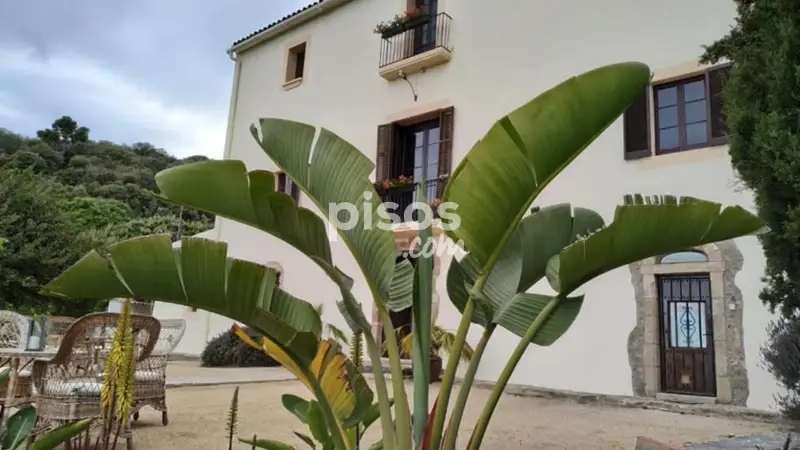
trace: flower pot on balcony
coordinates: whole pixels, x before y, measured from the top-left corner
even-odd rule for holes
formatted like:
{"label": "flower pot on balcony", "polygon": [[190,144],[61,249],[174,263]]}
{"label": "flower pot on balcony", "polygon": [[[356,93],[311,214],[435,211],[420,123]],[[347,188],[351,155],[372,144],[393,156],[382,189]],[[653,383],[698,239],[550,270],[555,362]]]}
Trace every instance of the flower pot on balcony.
{"label": "flower pot on balcony", "polygon": [[431,17],[430,14],[419,14],[408,19],[404,22],[396,25],[381,32],[381,38],[386,39],[393,37],[411,29],[429,22]]}

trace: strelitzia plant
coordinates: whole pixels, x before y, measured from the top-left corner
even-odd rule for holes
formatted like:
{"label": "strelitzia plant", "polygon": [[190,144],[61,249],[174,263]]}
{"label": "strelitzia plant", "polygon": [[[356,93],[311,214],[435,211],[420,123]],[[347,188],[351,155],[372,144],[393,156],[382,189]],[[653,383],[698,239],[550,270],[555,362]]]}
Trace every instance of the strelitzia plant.
{"label": "strelitzia plant", "polygon": [[[264,118],[251,128],[254,139],[272,161],[332,223],[330,204],[351,204],[360,212],[353,229],[335,229],[360,268],[359,280],[368,288],[372,307],[384,325],[394,400],[393,409],[381,363],[381,348],[352,289],[355,280],[335,266],[324,219],[275,189],[275,172],[247,169],[243,161],[206,161],[167,169],[155,177],[163,200],[249,225],[281,240],[307,256],[334,282],[340,312],[353,332],[362,333],[372,368],[382,440],[374,445],[386,450],[455,449],[466,402],[487,344],[499,326],[520,338],[489,396],[467,442],[467,449],[479,449],[493,414],[515,368],[530,345],[550,346],[566,332],[580,311],[584,298],[574,291],[600,275],[648,257],[765,231],[763,221],[743,209],[692,198],[628,196],[608,226],[594,210],[564,204],[531,208],[545,188],[635,101],[650,81],[651,72],[645,64],[629,62],[601,67],[566,80],[498,120],[458,164],[448,181],[442,201],[455,203],[460,224],[443,220],[444,234],[467,249],[465,256],[450,261],[447,277],[448,298],[462,314],[450,353],[461,354],[471,324],[483,330],[464,375],[463,385],[452,409],[448,411],[459,359],[448,359],[437,398],[428,412],[433,259],[422,254],[415,267],[400,258],[382,205],[365,199],[377,197],[371,177],[375,166],[365,154],[329,130],[283,119]],[[311,303],[297,298],[275,285],[275,269],[229,257],[226,243],[196,238],[183,238],[180,250],[173,250],[169,236],[157,235],[126,240],[108,248],[108,254],[90,253],[46,286],[46,293],[77,298],[107,298],[133,296],[190,306],[220,314],[258,330],[266,338],[260,347],[300,377],[314,396],[314,429],[328,442],[324,449],[351,450],[359,443],[350,437],[348,425],[365,420],[365,414],[354,406],[346,417],[335,411],[341,397],[348,405],[368,405],[358,397],[374,395],[366,390],[347,392],[347,383],[339,383],[342,397],[322,387],[327,374],[353,382],[337,353],[335,366],[326,365],[330,343],[322,338],[321,320]],[[390,312],[410,307],[413,312],[413,422]],[[433,239],[430,223],[420,223],[418,234],[424,246]],[[527,291],[544,278],[554,294],[534,294]]]}
{"label": "strelitzia plant", "polygon": [[[94,420],[90,419],[78,421],[60,426],[36,438],[33,434],[37,418],[36,408],[32,406],[26,406],[18,410],[0,425],[0,450],[16,450],[24,448],[31,450],[51,450],[79,435],[89,428]],[[0,372],[0,385],[8,382],[10,372],[7,370]]]}

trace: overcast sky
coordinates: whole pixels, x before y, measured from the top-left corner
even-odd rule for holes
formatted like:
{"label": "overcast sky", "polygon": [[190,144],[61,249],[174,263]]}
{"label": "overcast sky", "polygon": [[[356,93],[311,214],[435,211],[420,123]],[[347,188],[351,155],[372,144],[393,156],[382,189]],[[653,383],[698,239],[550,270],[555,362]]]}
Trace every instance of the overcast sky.
{"label": "overcast sky", "polygon": [[149,142],[179,157],[201,154],[216,158],[222,157],[234,63],[224,53],[232,42],[311,2],[307,0],[38,0],[0,0],[0,126],[21,134],[33,136],[36,130],[47,127],[59,116],[68,115],[91,130],[91,139],[122,143]]}

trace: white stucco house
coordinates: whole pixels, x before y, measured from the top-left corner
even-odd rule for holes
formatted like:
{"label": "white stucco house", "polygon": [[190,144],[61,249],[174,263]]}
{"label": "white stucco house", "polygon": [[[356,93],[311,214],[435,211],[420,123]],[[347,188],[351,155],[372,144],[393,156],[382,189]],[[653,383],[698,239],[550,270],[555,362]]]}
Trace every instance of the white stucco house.
{"label": "white stucco house", "polygon": [[[484,2],[445,0],[320,0],[233,43],[228,55],[236,62],[224,158],[243,160],[250,169],[277,170],[250,135],[249,126],[262,117],[281,117],[326,127],[354,144],[377,163],[376,180],[406,176],[439,178],[428,192],[440,194],[450,172],[495,120],[566,78],[601,65],[629,60],[646,62],[654,72],[653,82],[641,98],[552,184],[537,203],[544,205],[565,202],[595,208],[610,222],[614,208],[626,193],[690,195],[753,209],[751,193],[735,188],[721,117],[720,88],[727,66],[708,67],[697,64],[702,47],[725,34],[735,18],[732,0],[635,0],[538,2],[515,0]],[[745,238],[645,261],[615,271],[585,286],[586,302],[571,330],[551,348],[531,347],[513,375],[511,383],[602,394],[664,397],[679,396],[770,410],[778,386],[760,364],[759,348],[767,337],[765,328],[772,317],[757,297],[765,261],[756,238]],[[246,226],[220,219],[207,237],[227,242],[232,256],[272,265],[282,270],[282,286],[294,295],[325,306],[325,320],[345,326],[335,306],[336,291],[318,267],[287,245]],[[198,354],[208,340],[231,325],[230,320],[203,312],[159,303],[153,308],[156,317],[185,317],[190,325],[178,352]],[[518,338],[502,330],[492,339],[476,378],[491,382],[497,378]],[[438,302],[433,306],[440,325],[455,329],[460,316],[447,299],[444,277],[450,261],[444,257],[436,262]],[[418,5],[429,17],[385,36],[372,32],[377,24]],[[360,272],[340,241],[331,248],[337,265],[353,277]],[[278,188],[296,197],[303,207],[314,207],[281,177]],[[415,234],[409,226],[398,224],[397,241],[400,248]],[[357,277],[354,289],[357,298],[369,298],[365,282]],[[412,193],[398,189],[393,198],[408,202]],[[473,344],[478,340],[478,329],[469,334]],[[373,331],[380,332],[380,321],[375,317]]]}

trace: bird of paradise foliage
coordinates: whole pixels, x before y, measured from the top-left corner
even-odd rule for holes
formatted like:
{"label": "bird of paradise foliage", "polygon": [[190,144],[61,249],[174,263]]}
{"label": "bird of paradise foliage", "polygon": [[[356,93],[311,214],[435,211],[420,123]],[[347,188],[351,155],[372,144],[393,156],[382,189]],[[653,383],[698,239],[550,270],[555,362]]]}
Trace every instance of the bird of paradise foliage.
{"label": "bird of paradise foliage", "polygon": [[[381,204],[365,203],[364,192],[376,194],[370,177],[375,166],[363,153],[331,131],[284,119],[264,118],[251,128],[255,139],[275,165],[301,189],[319,210],[331,214],[326,205],[348,203],[364,212],[353,229],[336,231],[353,255],[369,290],[373,307],[385,325],[394,401],[393,410],[381,362],[381,349],[352,290],[354,280],[337,268],[332,257],[325,222],[317,213],[297,205],[290,196],[275,191],[275,173],[263,170],[247,171],[242,161],[207,161],[172,168],[157,174],[156,181],[164,200],[246,224],[282,240],[308,256],[336,284],[339,309],[354,333],[362,333],[375,379],[374,395],[368,389],[352,390],[356,398],[346,400],[325,388],[347,389],[357,383],[341,353],[321,337],[321,322],[312,305],[275,285],[275,271],[257,263],[228,258],[226,243],[186,237],[176,255],[168,236],[147,236],[117,243],[105,255],[90,253],[46,286],[46,293],[77,298],[135,297],[192,306],[224,315],[258,330],[266,339],[258,345],[296,374],[311,391],[315,400],[285,400],[292,412],[302,411],[315,439],[324,449],[351,450],[359,445],[350,438],[348,425],[365,418],[359,411],[369,403],[358,397],[375,395],[383,440],[374,445],[386,450],[455,449],[467,399],[487,343],[499,326],[520,337],[467,440],[467,449],[479,449],[491,418],[511,375],[530,344],[550,346],[566,332],[578,314],[585,298],[574,291],[604,273],[644,258],[764,231],[764,223],[746,210],[692,198],[628,196],[608,226],[594,210],[562,204],[530,209],[545,187],[629,107],[650,81],[650,69],[642,63],[628,62],[601,67],[566,80],[498,120],[462,160],[449,179],[442,201],[457,203],[460,227],[445,231],[452,240],[463,242],[469,254],[451,262],[447,278],[448,297],[462,314],[450,352],[461,355],[471,323],[483,329],[445,428],[458,358],[449,358],[434,407],[428,412],[428,361],[430,353],[433,260],[423,256],[414,270],[406,261],[396,264],[397,252],[390,227],[364,226],[385,221]],[[403,378],[398,344],[388,313],[413,306],[414,423]],[[540,279],[546,279],[555,294],[544,295],[527,292]],[[423,243],[433,236],[429,225],[418,231]]]}

